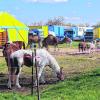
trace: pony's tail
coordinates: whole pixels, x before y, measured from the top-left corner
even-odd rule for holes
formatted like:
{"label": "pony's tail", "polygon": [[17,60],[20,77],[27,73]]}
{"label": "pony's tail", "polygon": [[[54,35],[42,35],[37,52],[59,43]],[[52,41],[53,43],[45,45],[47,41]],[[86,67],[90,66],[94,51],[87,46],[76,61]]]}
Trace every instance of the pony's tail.
{"label": "pony's tail", "polygon": [[18,75],[19,73],[20,67],[18,66],[18,62],[17,58],[13,58],[15,59],[10,59],[11,67],[11,72],[12,76],[13,74]]}
{"label": "pony's tail", "polygon": [[25,49],[25,43],[23,41],[23,49]]}

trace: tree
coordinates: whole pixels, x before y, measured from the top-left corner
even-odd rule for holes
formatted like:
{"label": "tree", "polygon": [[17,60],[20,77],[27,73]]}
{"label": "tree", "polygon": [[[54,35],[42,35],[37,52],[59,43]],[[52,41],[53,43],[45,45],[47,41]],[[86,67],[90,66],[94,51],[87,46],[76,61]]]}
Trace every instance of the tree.
{"label": "tree", "polygon": [[64,17],[60,16],[57,16],[59,17],[55,17],[54,19],[49,19],[46,23],[46,25],[65,25],[64,20],[65,20]]}

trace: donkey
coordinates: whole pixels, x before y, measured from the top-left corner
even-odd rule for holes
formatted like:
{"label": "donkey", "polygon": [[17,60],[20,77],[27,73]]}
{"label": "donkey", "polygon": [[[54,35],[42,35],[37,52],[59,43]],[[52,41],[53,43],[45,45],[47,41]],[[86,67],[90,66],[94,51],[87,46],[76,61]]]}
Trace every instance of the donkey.
{"label": "donkey", "polygon": [[[38,76],[38,80],[41,78],[39,77],[43,77],[42,80],[43,81],[45,82],[44,77],[40,75],[44,72],[43,71],[44,67],[49,66],[56,74],[58,79],[60,80],[64,80],[64,77],[62,71],[62,67],[61,69],[56,60],[47,50],[43,49],[37,49],[36,52],[36,57],[35,56],[35,54],[33,51],[33,59],[32,56],[32,51],[30,50],[20,50],[13,52],[10,56],[11,67],[11,71],[12,75],[16,75],[16,81],[15,85],[19,88],[21,88],[20,84],[19,83],[19,76],[21,72],[22,66],[25,65],[29,67],[30,67],[36,63],[37,65],[39,68]],[[9,77],[8,84],[8,88],[11,88],[11,77]],[[35,81],[35,85],[38,85],[36,84],[37,82]],[[35,59],[36,58],[36,60],[36,61],[35,63]],[[11,76],[10,74],[9,76]]]}

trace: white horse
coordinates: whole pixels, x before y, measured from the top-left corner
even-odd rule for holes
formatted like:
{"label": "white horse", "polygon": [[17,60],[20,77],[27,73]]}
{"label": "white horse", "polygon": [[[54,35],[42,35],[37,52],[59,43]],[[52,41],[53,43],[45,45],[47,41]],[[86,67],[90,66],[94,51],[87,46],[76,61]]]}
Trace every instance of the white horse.
{"label": "white horse", "polygon": [[87,47],[89,53],[93,52],[94,50],[95,52],[95,47],[96,49],[94,42],[91,42],[87,44],[89,47]]}
{"label": "white horse", "polygon": [[[19,83],[19,76],[23,65],[25,65],[29,67],[32,66],[32,59],[33,61],[33,64],[35,64],[35,55],[34,57],[33,55],[33,59],[32,58],[32,51],[30,50],[20,50],[13,52],[10,56],[11,68],[11,72],[9,73],[8,88],[11,88],[11,76],[14,75],[16,76],[16,80],[15,84],[18,88],[22,88],[21,87]],[[36,56],[37,62],[36,61],[38,68],[39,66],[38,79],[39,81],[40,77],[42,77],[41,75],[45,66],[48,66],[53,69],[56,74],[58,79],[60,80],[64,80],[64,77],[62,73],[62,67],[61,69],[56,60],[47,50],[43,49],[37,49],[36,52]],[[33,51],[33,53],[34,56],[35,54]]]}

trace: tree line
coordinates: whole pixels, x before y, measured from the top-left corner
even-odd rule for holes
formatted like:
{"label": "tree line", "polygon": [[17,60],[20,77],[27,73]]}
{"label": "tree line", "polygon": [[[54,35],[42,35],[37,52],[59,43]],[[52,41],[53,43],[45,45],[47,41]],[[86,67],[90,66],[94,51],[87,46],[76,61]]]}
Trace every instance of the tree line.
{"label": "tree line", "polygon": [[[66,21],[64,17],[60,16],[50,19],[48,19],[48,21],[44,23],[42,22],[44,21],[36,22],[35,22],[30,25],[36,26],[49,25],[55,25],[68,26],[78,26],[83,27],[83,26],[87,27],[91,26],[89,23],[83,23],[85,24],[81,23],[77,24],[70,23],[66,23]],[[92,27],[100,27],[100,22],[99,22],[94,25],[92,25]]]}

